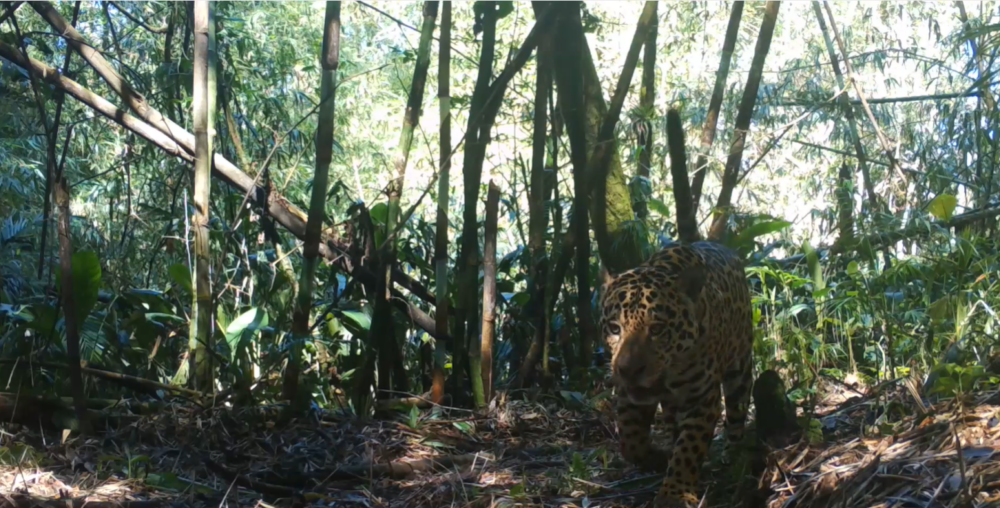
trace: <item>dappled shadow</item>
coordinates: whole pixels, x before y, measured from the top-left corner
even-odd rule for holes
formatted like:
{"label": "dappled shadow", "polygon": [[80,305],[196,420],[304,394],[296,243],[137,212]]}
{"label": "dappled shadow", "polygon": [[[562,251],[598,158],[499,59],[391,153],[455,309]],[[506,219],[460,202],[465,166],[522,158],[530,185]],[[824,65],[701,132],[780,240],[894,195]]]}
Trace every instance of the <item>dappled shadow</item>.
{"label": "dappled shadow", "polygon": [[[405,412],[379,420],[361,421],[346,415],[322,413],[283,426],[280,408],[228,409],[209,412],[178,404],[117,429],[109,429],[92,438],[73,437],[61,444],[58,432],[14,427],[5,435],[0,478],[4,494],[25,493],[36,499],[73,497],[96,501],[145,501],[135,506],[256,506],[262,501],[273,506],[410,507],[478,506],[615,507],[650,505],[661,476],[640,472],[622,461],[617,451],[613,414],[606,400],[581,404],[579,399],[542,397],[535,401],[497,401],[487,417],[459,410],[423,411],[418,417]],[[734,465],[721,465],[715,458],[705,467],[706,506],[800,507],[827,506],[948,506],[966,499],[966,506],[986,506],[1000,499],[998,395],[986,392],[973,397],[962,411],[952,401],[924,408],[899,388],[868,399],[848,400],[826,411],[797,444],[758,455],[758,465],[733,474]]]}

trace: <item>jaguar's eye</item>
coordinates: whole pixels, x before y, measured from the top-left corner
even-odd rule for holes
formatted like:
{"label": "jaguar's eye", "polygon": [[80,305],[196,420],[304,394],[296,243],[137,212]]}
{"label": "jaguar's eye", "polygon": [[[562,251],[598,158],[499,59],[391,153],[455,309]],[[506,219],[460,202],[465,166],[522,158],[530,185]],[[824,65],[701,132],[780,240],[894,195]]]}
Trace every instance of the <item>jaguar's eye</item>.
{"label": "jaguar's eye", "polygon": [[654,324],[649,327],[649,332],[651,336],[660,336],[664,333],[666,329],[664,325],[660,324]]}
{"label": "jaguar's eye", "polygon": [[620,335],[621,331],[621,327],[616,323],[609,323],[608,326],[608,331],[610,335],[616,336]]}

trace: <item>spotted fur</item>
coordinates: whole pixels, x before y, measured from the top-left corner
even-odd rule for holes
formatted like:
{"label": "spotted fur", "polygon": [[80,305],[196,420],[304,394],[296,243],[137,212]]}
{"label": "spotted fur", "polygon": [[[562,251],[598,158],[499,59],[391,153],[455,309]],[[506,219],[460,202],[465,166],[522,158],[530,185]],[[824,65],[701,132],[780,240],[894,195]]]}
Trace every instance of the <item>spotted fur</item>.
{"label": "spotted fur", "polygon": [[[601,295],[601,330],[612,353],[612,374],[616,389],[616,407],[621,449],[626,459],[642,467],[667,471],[655,503],[656,507],[696,507],[699,501],[698,477],[721,413],[720,384],[725,396],[726,419],[725,427],[730,447],[742,438],[752,382],[752,324],[751,303],[742,262],[733,251],[711,242],[669,245],[637,268],[606,278]],[[650,430],[658,406],[662,406],[672,447],[668,451],[651,447]]]}

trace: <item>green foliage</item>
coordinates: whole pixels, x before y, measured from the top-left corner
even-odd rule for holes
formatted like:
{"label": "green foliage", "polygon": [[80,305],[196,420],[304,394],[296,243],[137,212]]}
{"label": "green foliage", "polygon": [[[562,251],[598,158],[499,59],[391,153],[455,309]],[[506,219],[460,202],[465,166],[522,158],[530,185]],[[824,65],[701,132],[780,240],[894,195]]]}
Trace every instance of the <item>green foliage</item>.
{"label": "green foliage", "polygon": [[168,269],[168,273],[173,283],[182,288],[189,294],[193,291],[192,284],[192,275],[188,266],[184,264],[177,263],[172,265]]}
{"label": "green foliage", "polygon": [[417,405],[412,405],[410,409],[408,416],[408,420],[407,424],[409,428],[416,430],[420,428],[420,411]]}
{"label": "green foliage", "polygon": [[732,248],[745,252],[750,250],[752,242],[759,237],[770,234],[779,232],[792,225],[791,223],[781,220],[763,220],[765,221],[756,222],[740,232],[736,237],[729,245]]}
{"label": "green foliage", "polygon": [[[883,162],[877,136],[863,135],[873,186],[893,213],[870,208],[859,171],[851,193],[859,250],[832,255],[827,248],[835,234],[839,166],[856,166],[849,128],[838,109],[822,105],[838,87],[813,23],[809,4],[784,6],[747,144],[734,204],[733,232],[724,241],[748,260],[758,371],[776,369],[789,381],[788,398],[807,405],[817,394],[815,372],[873,382],[898,374],[937,374],[935,394],[965,393],[991,381],[977,369],[978,357],[995,355],[1000,262],[991,220],[953,232],[934,224],[998,201],[991,168],[995,121],[975,100],[948,99],[871,103],[877,124],[904,149],[896,152],[905,178]],[[72,99],[64,104],[62,132],[73,121],[75,135],[66,148],[65,176],[71,184],[74,293],[87,358],[119,371],[163,381],[178,370],[190,311],[190,180],[182,163],[143,140],[109,124]],[[320,405],[345,407],[371,356],[371,289],[348,270],[360,267],[375,273],[377,260],[365,257],[361,210],[369,210],[376,247],[384,243],[388,209],[383,197],[414,62],[414,35],[361,4],[345,4],[333,159],[324,227],[338,259],[315,274],[310,336],[300,343]],[[269,190],[271,201],[306,207],[312,184],[322,14],[319,5],[291,2],[245,4],[226,2],[218,4],[220,76],[218,151]],[[302,253],[282,226],[271,238],[271,218],[254,205],[242,208],[245,194],[218,183],[210,206],[212,267],[222,387],[254,386],[253,397],[274,399],[273,374],[284,359]],[[6,355],[62,356],[54,234],[40,253],[47,144],[27,73],[5,61],[0,91],[0,290],[0,339]],[[653,108],[637,108],[637,93],[629,97],[621,123],[653,128],[653,167],[649,178],[638,178],[624,156],[631,199],[647,201],[650,217],[624,221],[615,248],[649,254],[671,236],[674,216],[661,127],[666,104],[682,103],[692,159],[702,150],[695,140],[706,120],[714,69],[690,62],[714,61],[723,33],[705,26],[723,26],[730,10],[726,4],[676,4],[660,20],[660,90]],[[955,17],[951,4],[913,4],[902,10],[874,7],[837,13],[859,81],[882,83],[884,97],[969,91],[996,73],[997,62],[970,78],[953,70],[977,68],[965,45],[970,35],[980,36],[982,55],[996,52],[998,27],[984,20],[943,33],[936,20]],[[531,262],[526,253],[528,179],[508,155],[530,152],[535,60],[531,60],[504,96],[486,161],[505,198],[498,243],[498,338],[494,351],[494,375],[501,388],[520,363],[539,323],[528,284]],[[113,43],[101,17],[87,12],[79,28],[156,108],[181,126],[190,126],[191,50],[175,32],[170,61],[164,61],[164,35],[134,29]],[[413,183],[404,189],[402,210],[416,205],[396,235],[401,269],[429,292],[456,281],[439,281],[433,268],[436,198],[430,179],[439,164],[435,114],[424,113],[411,156]],[[576,410],[593,410],[607,397],[603,368],[571,361],[582,356],[573,266],[556,300],[550,360],[558,401]],[[617,5],[589,3],[580,12],[604,98],[621,71],[622,47],[634,29],[634,12]],[[455,4],[452,74],[453,144],[458,145],[478,71],[476,25],[487,3]],[[556,185],[548,199],[547,268],[558,263],[574,192],[565,135],[547,154],[546,173]],[[726,84],[717,139],[706,153],[709,165],[699,218],[709,217],[733,134],[731,126],[746,73],[733,73]],[[495,2],[498,20],[496,76],[535,21],[519,3]],[[413,391],[423,390],[421,347],[437,345],[409,316],[394,312],[398,342]],[[63,56],[47,25],[36,16],[18,16],[33,56],[58,68]],[[448,225],[450,277],[454,273],[462,206],[462,183],[454,178]],[[414,2],[379,6],[403,22],[418,25],[421,4]],[[147,472],[147,484],[180,491],[197,487],[164,473]],[[73,73],[82,85],[113,100],[91,71]],[[126,7],[151,19],[174,6],[135,3]],[[433,305],[398,285],[408,302],[433,317]],[[42,86],[42,100],[52,118],[54,91]],[[746,55],[754,43],[742,33],[735,54]],[[320,372],[337,370],[342,385],[334,389]],[[110,9],[116,27],[132,22]],[[919,235],[896,240],[893,235],[916,229]],[[872,133],[869,119],[859,119],[862,133]],[[585,271],[595,281],[598,257]],[[73,6],[57,4],[65,16]]]}
{"label": "green foliage", "polygon": [[962,366],[951,363],[941,363],[932,370],[939,375],[935,383],[930,387],[929,394],[941,394],[958,397],[968,394],[980,381],[986,381],[996,385],[997,381],[996,377],[989,377],[982,365]]}
{"label": "green foliage", "polygon": [[0,448],[0,464],[10,467],[41,467],[45,465],[46,460],[45,455],[26,443],[16,442]]}
{"label": "green foliage", "polygon": [[257,308],[253,308],[240,315],[227,326],[225,330],[226,343],[228,344],[230,351],[230,361],[238,355],[243,353],[250,343],[254,334],[263,328],[268,326],[268,318],[267,313]]}
{"label": "green foliage", "polygon": [[950,220],[958,203],[956,196],[949,194],[941,194],[934,198],[928,205],[928,211],[936,218],[940,220]]}
{"label": "green foliage", "polygon": [[[92,251],[81,251],[73,254],[71,264],[72,268],[73,298],[76,308],[76,314],[77,322],[82,324],[96,304],[101,286],[101,266],[100,261],[96,253]],[[61,272],[57,272],[56,280],[57,284],[61,284]]]}

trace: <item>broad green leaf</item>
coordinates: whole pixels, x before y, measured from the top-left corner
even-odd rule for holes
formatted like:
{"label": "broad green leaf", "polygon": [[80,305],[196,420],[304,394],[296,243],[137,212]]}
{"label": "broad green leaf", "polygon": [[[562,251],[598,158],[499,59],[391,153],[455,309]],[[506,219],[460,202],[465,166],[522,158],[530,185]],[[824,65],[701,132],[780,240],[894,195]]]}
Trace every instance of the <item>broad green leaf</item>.
{"label": "broad green leaf", "polygon": [[649,208],[664,217],[669,217],[670,213],[669,209],[666,204],[659,200],[654,198],[650,198],[647,203]]}
{"label": "broad green leaf", "polygon": [[367,332],[371,326],[371,317],[364,312],[351,310],[340,311],[343,322],[350,330],[352,327]]}
{"label": "broad green leaf", "polygon": [[371,207],[369,211],[369,214],[373,222],[377,226],[381,225],[384,226],[388,215],[388,207],[386,203],[382,203],[380,202]]}
{"label": "broad green leaf", "polygon": [[77,323],[82,324],[93,308],[97,304],[101,280],[101,268],[99,259],[96,253],[92,251],[82,251],[75,253],[72,257],[73,297],[76,307]]}
{"label": "broad green leaf", "polygon": [[246,342],[253,332],[263,327],[267,326],[268,318],[266,312],[257,308],[254,308],[242,314],[232,321],[227,328],[225,333],[227,342],[229,346],[231,359],[235,357],[239,350]]}
{"label": "broad green leaf", "polygon": [[174,284],[185,289],[190,294],[192,290],[192,276],[190,270],[186,265],[178,263],[170,266],[168,272]]}
{"label": "broad green leaf", "polygon": [[785,311],[788,315],[796,316],[803,311],[809,308],[808,304],[800,303],[792,306]]}
{"label": "broad green leaf", "polygon": [[521,292],[514,295],[510,300],[514,304],[519,306],[523,306],[527,304],[530,299],[530,294],[526,292]]}
{"label": "broad green leaf", "polygon": [[742,245],[760,236],[778,232],[790,226],[790,222],[782,220],[774,220],[755,223],[744,230],[739,234],[735,243],[737,245]]}
{"label": "broad green leaf", "polygon": [[323,317],[326,319],[327,333],[331,336],[336,336],[340,332],[343,327],[339,319],[335,317],[330,314],[328,314]]}
{"label": "broad green leaf", "polygon": [[950,220],[957,205],[957,200],[956,196],[949,194],[940,194],[932,200],[928,207],[928,211],[936,218],[940,220]]}
{"label": "broad green leaf", "polygon": [[822,299],[828,297],[832,292],[831,288],[824,288],[813,292],[814,299]]}

